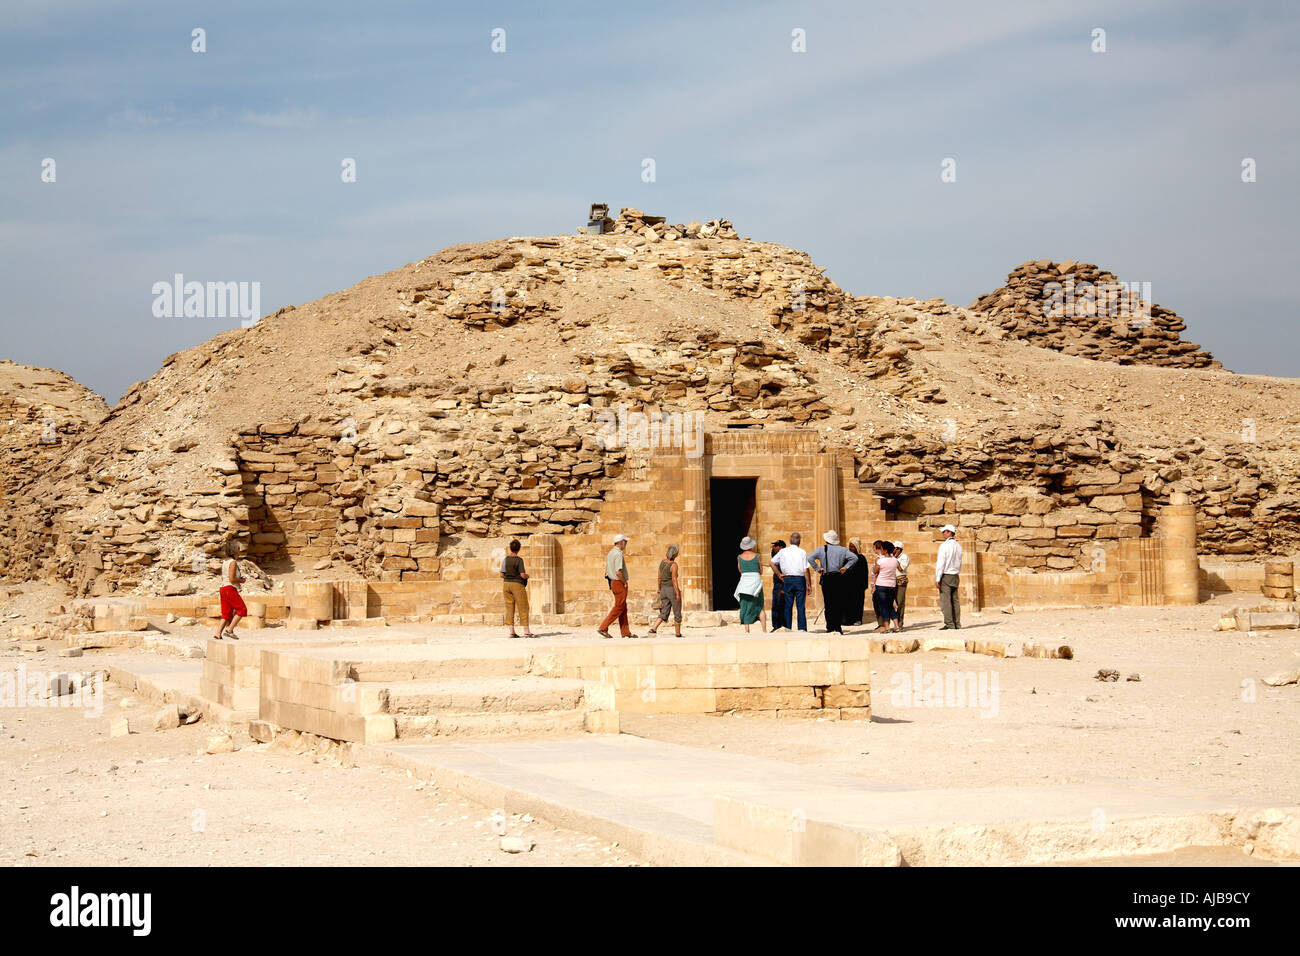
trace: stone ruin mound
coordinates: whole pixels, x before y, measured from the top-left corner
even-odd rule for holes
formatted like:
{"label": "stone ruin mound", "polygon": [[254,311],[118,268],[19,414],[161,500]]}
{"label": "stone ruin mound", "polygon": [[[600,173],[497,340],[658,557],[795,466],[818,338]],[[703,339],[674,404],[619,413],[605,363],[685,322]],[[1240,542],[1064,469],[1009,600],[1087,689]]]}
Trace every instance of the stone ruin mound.
{"label": "stone ruin mound", "polygon": [[[60,371],[23,365],[0,359],[0,515],[0,529],[14,523],[8,518],[25,505],[30,505],[25,489],[46,473],[93,427],[109,415],[109,407],[103,398]],[[0,531],[0,578],[6,575],[13,556],[4,534]]]}
{"label": "stone ruin mound", "polygon": [[1183,368],[1221,368],[1221,364],[1197,345],[1179,338],[1187,323],[1174,312],[1142,298],[1142,289],[1124,285],[1111,273],[1087,263],[1040,261],[1025,262],[1010,273],[1004,286],[975,300],[968,308],[988,314],[1003,330],[1036,346],[1086,358],[1123,364],[1142,364]]}
{"label": "stone ruin mound", "polygon": [[1172,493],[1184,491],[1199,508],[1201,549],[1226,555],[1285,550],[1300,544],[1300,388],[1295,381],[1231,375],[1172,345],[1182,324],[1167,322],[1147,364],[1141,337],[1127,345],[1130,367],[1091,360],[1108,354],[1068,335],[1028,337],[1018,310],[1067,264],[1021,267],[1006,291],[966,309],[935,299],[851,296],[797,249],[739,238],[726,220],[675,227],[625,209],[610,234],[509,238],[453,248],[170,356],[153,377],[132,387],[111,412],[84,390],[61,427],[59,455],[41,454],[36,404],[21,404],[22,436],[6,460],[0,572],[14,578],[59,577],[83,593],[185,591],[175,579],[210,573],[225,542],[237,537],[262,567],[399,581],[440,579],[511,534],[579,534],[591,529],[613,488],[645,477],[646,453],[609,440],[609,426],[632,414],[691,414],[709,433],[796,428],[824,450],[849,456],[858,482],[889,489],[899,513],[925,527],[957,519],[1011,567],[1033,570],[1088,568],[1094,548],[1147,532]]}

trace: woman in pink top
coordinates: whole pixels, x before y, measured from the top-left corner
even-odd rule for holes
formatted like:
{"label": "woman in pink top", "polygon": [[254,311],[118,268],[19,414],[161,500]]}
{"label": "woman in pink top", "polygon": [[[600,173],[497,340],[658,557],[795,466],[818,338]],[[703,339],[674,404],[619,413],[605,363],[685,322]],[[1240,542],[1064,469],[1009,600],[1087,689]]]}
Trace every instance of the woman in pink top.
{"label": "woman in pink top", "polygon": [[874,563],[871,593],[878,623],[875,632],[891,631],[895,632],[900,630],[896,617],[895,603],[899,565],[898,559],[892,556],[892,545],[888,542],[878,540],[873,543],[873,548],[877,556]]}

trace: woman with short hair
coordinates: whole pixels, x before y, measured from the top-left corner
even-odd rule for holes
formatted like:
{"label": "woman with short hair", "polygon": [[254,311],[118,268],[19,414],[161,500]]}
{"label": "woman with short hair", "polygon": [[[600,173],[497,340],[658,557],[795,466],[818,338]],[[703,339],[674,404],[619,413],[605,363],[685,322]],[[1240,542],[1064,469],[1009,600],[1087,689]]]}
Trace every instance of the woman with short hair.
{"label": "woman with short hair", "polygon": [[675,543],[667,547],[665,559],[661,561],[658,574],[659,596],[659,619],[649,630],[649,634],[655,634],[661,624],[667,621],[671,612],[674,619],[675,635],[681,638],[682,606],[682,597],[677,560],[679,548]]}
{"label": "woman with short hair", "polygon": [[515,619],[517,615],[524,629],[523,637],[532,638],[536,636],[531,630],[529,624],[529,601],[526,588],[528,577],[523,560],[519,555],[521,544],[518,539],[512,539],[509,545],[509,553],[503,561],[499,572],[503,580],[503,595],[505,603],[505,622],[509,628],[509,637],[514,638],[520,637],[515,630]]}
{"label": "woman with short hair", "polygon": [[232,640],[239,640],[235,630],[240,621],[248,614],[247,608],[239,593],[238,586],[245,580],[239,567],[239,559],[241,548],[237,541],[231,540],[225,548],[227,557],[222,565],[219,595],[221,608],[220,626],[213,640],[221,640],[224,634]]}

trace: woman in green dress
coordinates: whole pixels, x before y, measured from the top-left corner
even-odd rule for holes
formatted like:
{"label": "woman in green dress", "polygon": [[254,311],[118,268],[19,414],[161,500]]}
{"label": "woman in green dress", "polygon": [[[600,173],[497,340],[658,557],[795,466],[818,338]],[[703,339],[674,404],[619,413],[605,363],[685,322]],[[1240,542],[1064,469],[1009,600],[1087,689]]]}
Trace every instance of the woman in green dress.
{"label": "woman in green dress", "polygon": [[760,567],[756,552],[757,544],[751,537],[746,536],[740,543],[741,551],[737,561],[740,578],[734,595],[739,603],[739,614],[740,622],[748,633],[752,623],[759,621],[762,632],[766,632],[762,581]]}

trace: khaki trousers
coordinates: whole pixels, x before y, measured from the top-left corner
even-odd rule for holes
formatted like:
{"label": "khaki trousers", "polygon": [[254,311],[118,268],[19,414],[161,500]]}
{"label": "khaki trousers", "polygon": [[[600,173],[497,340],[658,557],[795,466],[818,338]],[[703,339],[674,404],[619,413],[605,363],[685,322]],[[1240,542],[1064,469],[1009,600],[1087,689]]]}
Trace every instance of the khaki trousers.
{"label": "khaki trousers", "polygon": [[529,626],[529,602],[526,585],[516,582],[503,582],[503,593],[505,604],[505,624],[513,627],[517,613],[520,623],[526,630]]}
{"label": "khaki trousers", "polygon": [[940,580],[939,587],[940,609],[942,613],[945,626],[960,628],[959,574],[943,574]]}

